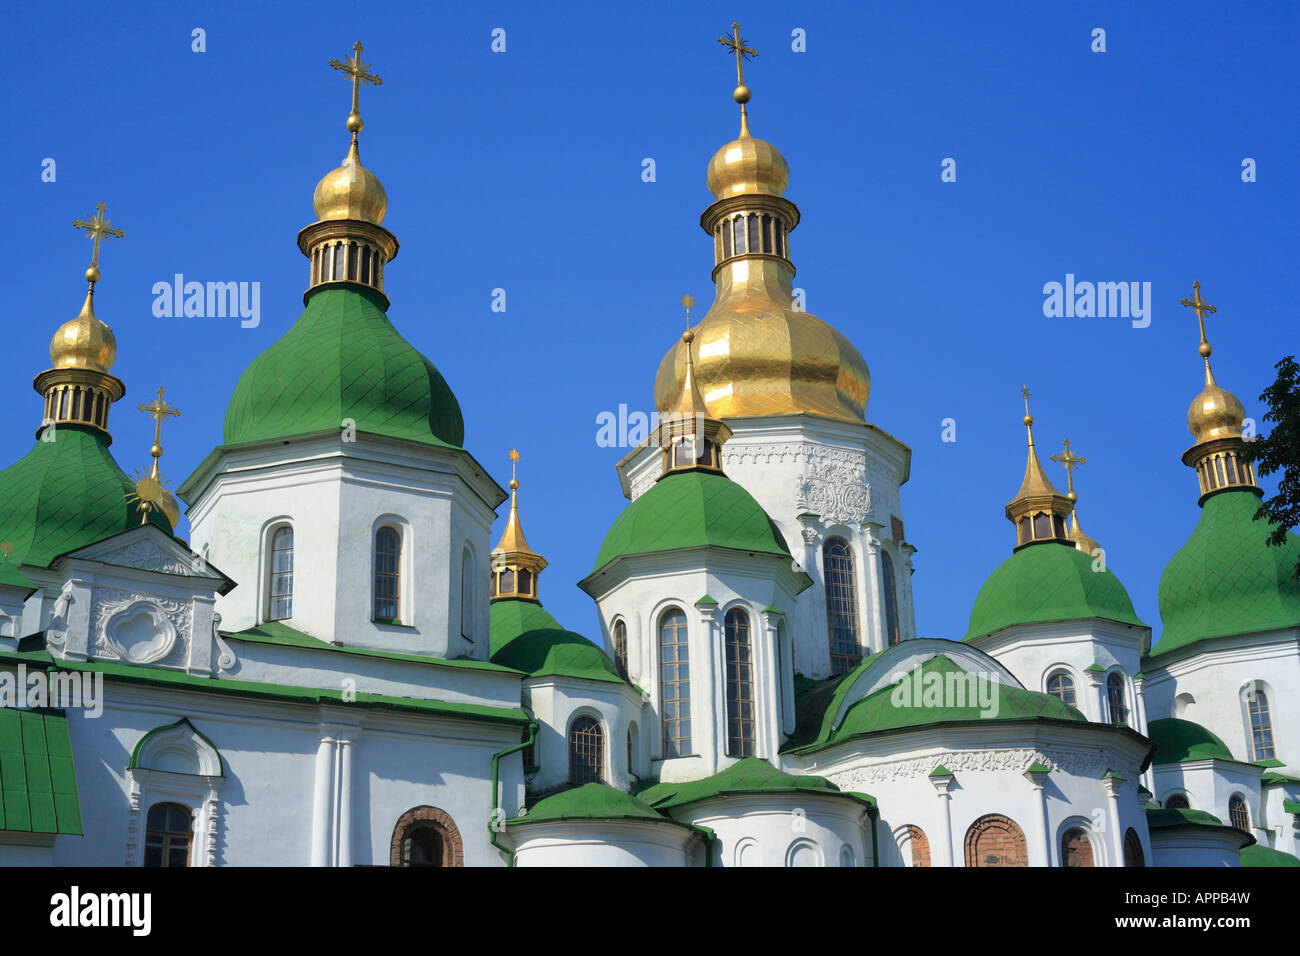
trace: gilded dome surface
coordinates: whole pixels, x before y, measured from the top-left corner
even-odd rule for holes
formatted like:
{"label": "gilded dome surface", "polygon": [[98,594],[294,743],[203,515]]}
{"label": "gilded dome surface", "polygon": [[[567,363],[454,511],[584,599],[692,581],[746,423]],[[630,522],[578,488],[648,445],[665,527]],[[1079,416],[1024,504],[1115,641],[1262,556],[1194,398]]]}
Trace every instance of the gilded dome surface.
{"label": "gilded dome surface", "polygon": [[313,197],[313,206],[318,220],[361,220],[381,225],[387,210],[387,198],[385,190],[376,175],[361,165],[355,139],[343,164],[323,177],[316,186]]}
{"label": "gilded dome surface", "polygon": [[115,337],[110,327],[95,317],[90,307],[90,296],[78,316],[66,322],[57,330],[50,343],[50,355],[53,368],[76,368],[108,373],[115,361],[117,347]]}
{"label": "gilded dome surface", "polygon": [[1216,439],[1241,436],[1245,415],[1244,407],[1236,396],[1210,381],[1189,407],[1187,419],[1188,428],[1198,444]]}
{"label": "gilded dome surface", "polygon": [[783,195],[789,180],[789,168],[782,154],[771,143],[751,137],[746,130],[740,137],[722,146],[709,161],[706,177],[706,185],[715,198],[720,200],[734,195],[749,194]]}
{"label": "gilded dome surface", "polygon": [[[835,328],[812,314],[793,310],[788,290],[779,288],[735,291],[734,286],[730,295],[723,295],[693,331],[695,335],[695,375],[710,414],[718,419],[804,413],[853,422],[864,422],[870,387],[870,370],[856,347]],[[660,362],[653,399],[661,411],[671,408],[682,391],[687,348],[678,340]],[[751,263],[737,263],[728,268],[750,267],[750,272],[763,272]]]}

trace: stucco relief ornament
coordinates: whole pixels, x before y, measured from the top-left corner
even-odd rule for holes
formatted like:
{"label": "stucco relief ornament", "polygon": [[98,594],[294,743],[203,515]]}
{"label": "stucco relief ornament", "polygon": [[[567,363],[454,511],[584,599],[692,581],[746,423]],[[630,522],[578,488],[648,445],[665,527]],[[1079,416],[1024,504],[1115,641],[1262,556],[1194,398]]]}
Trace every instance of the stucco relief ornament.
{"label": "stucco relief ornament", "polygon": [[797,480],[796,506],[819,515],[824,523],[831,524],[841,523],[855,525],[872,511],[870,486],[866,480],[865,456],[824,449],[813,449],[808,459],[807,470]]}
{"label": "stucco relief ornament", "polygon": [[185,564],[174,559],[160,548],[150,542],[137,542],[125,547],[109,552],[99,558],[102,562],[115,565],[176,574],[186,574],[189,570]]}
{"label": "stucco relief ornament", "polygon": [[190,607],[187,602],[158,598],[119,589],[102,589],[98,591],[92,609],[92,633],[96,635],[96,647],[116,657],[135,663],[153,663],[163,660],[174,648],[185,643],[184,637],[191,628]]}
{"label": "stucco relief ornament", "polygon": [[956,774],[966,772],[1006,772],[1019,773],[1034,762],[1042,763],[1052,770],[1085,777],[1100,777],[1108,765],[1102,756],[1090,752],[1056,751],[1051,752],[1029,748],[951,752],[897,760],[863,767],[856,767],[825,776],[841,788],[853,790],[909,778],[927,776],[939,763]]}
{"label": "stucco relief ornament", "polygon": [[236,664],[236,656],[231,648],[222,638],[220,634],[220,625],[222,618],[219,613],[214,613],[212,621],[212,637],[220,653],[217,660],[217,669],[228,671]]}
{"label": "stucco relief ornament", "polygon": [[47,626],[45,634],[47,643],[55,647],[61,647],[65,643],[67,635],[67,617],[69,609],[74,600],[72,593],[72,582],[66,582],[54,604],[51,620]]}

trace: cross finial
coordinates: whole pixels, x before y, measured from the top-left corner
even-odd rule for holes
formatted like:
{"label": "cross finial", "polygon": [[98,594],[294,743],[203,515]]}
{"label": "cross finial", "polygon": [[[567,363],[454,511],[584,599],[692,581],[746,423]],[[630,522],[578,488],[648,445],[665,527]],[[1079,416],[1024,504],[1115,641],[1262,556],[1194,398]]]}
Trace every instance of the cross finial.
{"label": "cross finial", "polygon": [[1069,438],[1065,438],[1063,451],[1049,457],[1050,459],[1066,468],[1069,486],[1069,492],[1067,496],[1074,500],[1075,496],[1073,484],[1073,469],[1087,462],[1087,459],[1074,454],[1070,446]]}
{"label": "cross finial", "polygon": [[1185,297],[1180,300],[1181,305],[1192,308],[1197,315],[1201,341],[1198,351],[1205,361],[1208,376],[1210,372],[1209,357],[1212,351],[1207,338],[1204,316],[1206,312],[1213,314],[1217,312],[1217,308],[1206,301],[1202,298],[1199,281],[1193,281],[1194,295],[1190,299]]}
{"label": "cross finial", "polygon": [[159,387],[156,398],[151,402],[138,405],[138,409],[153,418],[155,422],[155,434],[151,454],[154,458],[153,471],[153,476],[157,478],[158,460],[162,453],[162,448],[160,443],[162,422],[180,415],[180,410],[168,404],[164,398],[165,391],[163,387]]}
{"label": "cross finial", "polygon": [[112,221],[105,218],[106,204],[102,201],[97,204],[95,218],[90,220],[75,219],[72,224],[92,239],[92,261],[86,272],[86,276],[92,287],[99,278],[98,260],[101,242],[111,238],[120,238],[125,236],[124,230],[110,226]]}
{"label": "cross finial", "polygon": [[758,50],[747,47],[741,37],[738,21],[733,21],[731,37],[721,36],[717,38],[718,42],[732,51],[736,59],[737,77],[737,86],[733,94],[735,101],[741,105],[742,117],[742,136],[748,132],[746,104],[751,96],[749,88],[744,84],[743,69],[743,63],[746,58],[752,58],[758,55]]}
{"label": "cross finial", "polygon": [[352,56],[345,61],[331,59],[328,64],[333,68],[341,71],[352,80],[352,105],[346,126],[353,134],[354,139],[363,126],[359,110],[359,90],[362,84],[371,85],[382,85],[382,80],[379,76],[369,72],[370,65],[362,62],[361,57],[363,46],[359,40],[354,44]]}
{"label": "cross finial", "polygon": [[695,304],[695,300],[693,296],[689,295],[683,295],[680,299],[681,304],[685,310],[686,314],[686,323],[688,331],[690,326],[690,313]]}
{"label": "cross finial", "polygon": [[520,454],[516,448],[509,451],[509,456],[512,462],[512,487],[516,480],[516,472],[517,464],[520,458]]}

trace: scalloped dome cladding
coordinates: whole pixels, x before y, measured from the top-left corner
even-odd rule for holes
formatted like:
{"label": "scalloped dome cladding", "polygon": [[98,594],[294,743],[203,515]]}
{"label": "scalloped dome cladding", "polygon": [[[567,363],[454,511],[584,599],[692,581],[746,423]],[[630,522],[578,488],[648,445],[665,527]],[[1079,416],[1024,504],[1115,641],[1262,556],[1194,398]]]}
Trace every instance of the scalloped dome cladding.
{"label": "scalloped dome cladding", "polygon": [[1127,592],[1117,577],[1109,570],[1093,571],[1093,557],[1079,551],[1071,544],[1046,542],[1021,548],[994,570],[980,590],[973,607],[968,631],[964,640],[971,640],[1012,625],[1099,618],[1137,626],[1146,626],[1136,615]]}
{"label": "scalloped dome cladding", "polygon": [[236,386],[225,417],[224,442],[231,445],[341,429],[344,418],[354,420],[356,431],[446,447],[460,447],[465,437],[459,404],[437,368],[398,333],[370,293],[354,288],[320,288],[311,292],[306,309],[292,327],[248,366]]}
{"label": "scalloped dome cladding", "polygon": [[[109,453],[106,436],[97,431],[66,425],[57,428],[55,441],[39,441],[22,459],[0,472],[0,541],[14,546],[6,564],[14,568],[23,564],[46,567],[58,556],[141,526],[142,514],[137,506],[127,502],[128,479]],[[172,528],[163,514],[151,510],[147,521],[171,535]]]}
{"label": "scalloped dome cladding", "polygon": [[506,599],[493,602],[490,611],[490,646],[492,663],[522,671],[534,676],[561,675],[608,682],[624,682],[614,664],[604,652],[587,638],[562,628],[554,617],[533,601],[518,599]]}
{"label": "scalloped dome cladding", "polygon": [[789,557],[790,552],[779,530],[759,504],[744,488],[722,475],[693,471],[669,474],[629,505],[612,525],[601,547],[593,570],[599,570],[618,557],[697,547],[709,546]]}
{"label": "scalloped dome cladding", "polygon": [[1152,656],[1175,650],[1203,639],[1300,626],[1300,585],[1293,573],[1300,555],[1300,537],[1289,533],[1283,547],[1270,547],[1266,541],[1271,527],[1267,521],[1254,521],[1260,498],[1250,490],[1230,490],[1211,495],[1203,504],[1201,516],[1190,538],[1168,563],[1161,576],[1158,597],[1164,632],[1151,651]]}

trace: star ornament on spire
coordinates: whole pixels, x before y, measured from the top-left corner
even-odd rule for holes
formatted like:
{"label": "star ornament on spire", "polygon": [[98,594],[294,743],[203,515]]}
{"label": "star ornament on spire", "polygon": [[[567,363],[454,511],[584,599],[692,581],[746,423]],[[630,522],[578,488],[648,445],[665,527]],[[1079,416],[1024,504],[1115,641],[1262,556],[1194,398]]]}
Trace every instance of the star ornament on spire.
{"label": "star ornament on spire", "polygon": [[[159,464],[162,448],[160,440],[162,423],[166,420],[179,416],[182,412],[166,402],[164,388],[160,387],[156,397],[152,402],[140,404],[137,409],[153,417],[155,424],[154,442],[150,450],[153,462],[147,474],[138,468],[128,482],[129,491],[126,496],[129,503],[138,505],[142,514],[142,524],[146,523],[150,512],[156,510],[164,510],[171,496]],[[176,516],[168,513],[168,518],[175,527]]]}

